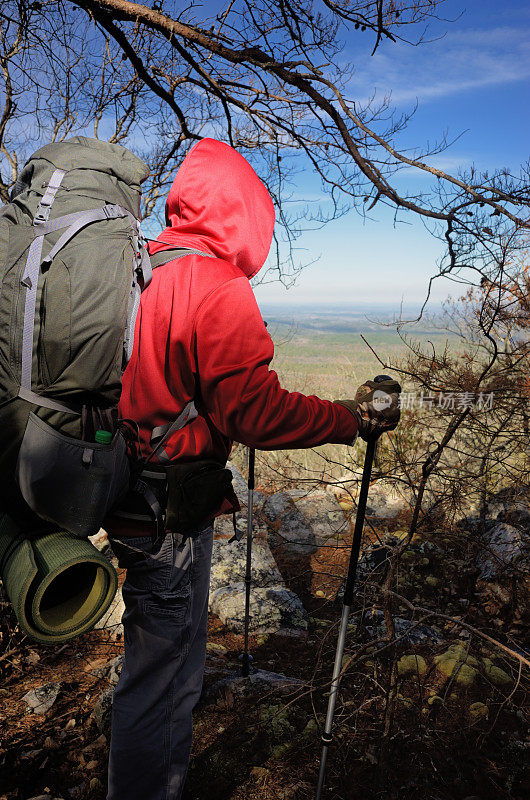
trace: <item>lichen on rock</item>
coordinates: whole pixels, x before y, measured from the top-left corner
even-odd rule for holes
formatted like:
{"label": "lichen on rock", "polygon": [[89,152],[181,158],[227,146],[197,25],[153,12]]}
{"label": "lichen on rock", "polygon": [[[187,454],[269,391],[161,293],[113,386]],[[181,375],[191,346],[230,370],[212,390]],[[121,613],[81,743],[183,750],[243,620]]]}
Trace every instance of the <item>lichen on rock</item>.
{"label": "lichen on rock", "polygon": [[399,676],[418,675],[422,676],[426,674],[427,670],[427,664],[424,658],[418,655],[413,654],[411,655],[406,655],[401,657],[397,663],[397,668]]}
{"label": "lichen on rock", "polygon": [[511,685],[512,681],[511,676],[502,669],[493,664],[490,659],[483,659],[485,674],[488,680],[496,686],[499,687]]}
{"label": "lichen on rock", "polygon": [[473,685],[478,674],[477,669],[469,665],[457,657],[446,654],[439,656],[434,659],[436,664],[436,670],[445,677],[453,679],[459,685],[466,687]]}
{"label": "lichen on rock", "polygon": [[487,719],[489,714],[489,707],[485,704],[481,702],[475,702],[469,706],[469,715],[474,723],[476,722]]}

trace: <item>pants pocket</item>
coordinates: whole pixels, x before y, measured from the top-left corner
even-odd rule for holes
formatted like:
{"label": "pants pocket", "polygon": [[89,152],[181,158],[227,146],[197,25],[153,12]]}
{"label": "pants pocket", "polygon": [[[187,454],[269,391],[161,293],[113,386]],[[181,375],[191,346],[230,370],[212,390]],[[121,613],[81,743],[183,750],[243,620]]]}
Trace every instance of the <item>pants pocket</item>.
{"label": "pants pocket", "polygon": [[129,585],[140,591],[163,591],[167,588],[171,574],[173,558],[173,539],[168,533],[161,544],[153,541],[150,536],[133,538],[125,537],[121,539],[112,538],[110,542],[114,553],[118,559],[118,566],[127,570],[125,584]]}
{"label": "pants pocket", "polygon": [[[120,538],[109,536],[109,543],[115,555],[118,559],[120,568],[129,568],[137,561],[145,559],[148,555],[152,556],[157,554],[156,544],[153,540],[151,536],[133,537],[126,537]],[[162,547],[158,542],[158,551]]]}
{"label": "pants pocket", "polygon": [[151,592],[149,596],[144,599],[142,604],[144,613],[160,618],[169,619],[175,622],[183,624],[187,622],[189,616],[191,596],[191,583],[188,576],[188,580],[174,591],[158,592]]}
{"label": "pants pocket", "polygon": [[119,566],[127,570],[124,588],[129,586],[138,592],[164,596],[176,596],[189,585],[191,578],[192,552],[192,539],[184,539],[181,535],[168,532],[162,542],[153,542],[150,537],[143,537],[111,539],[111,545],[118,559]]}

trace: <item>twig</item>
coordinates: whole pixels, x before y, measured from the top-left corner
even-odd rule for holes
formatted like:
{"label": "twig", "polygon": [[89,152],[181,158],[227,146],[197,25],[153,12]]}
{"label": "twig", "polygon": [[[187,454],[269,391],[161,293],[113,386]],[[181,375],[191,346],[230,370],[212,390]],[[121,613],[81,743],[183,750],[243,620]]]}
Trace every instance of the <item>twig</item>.
{"label": "twig", "polygon": [[443,613],[412,604],[409,600],[395,592],[391,591],[389,592],[402,602],[413,612],[421,612],[427,617],[435,617],[443,619],[463,628],[485,640],[507,653],[510,656],[530,668],[530,660],[492,637],[469,624]]}

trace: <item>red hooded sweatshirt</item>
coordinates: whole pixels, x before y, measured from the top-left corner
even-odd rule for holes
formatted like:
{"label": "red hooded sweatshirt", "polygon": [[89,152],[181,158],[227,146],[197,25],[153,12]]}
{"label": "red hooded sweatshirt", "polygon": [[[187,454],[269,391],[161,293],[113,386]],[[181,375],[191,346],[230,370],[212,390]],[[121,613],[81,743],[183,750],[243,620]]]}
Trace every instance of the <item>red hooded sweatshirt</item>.
{"label": "red hooded sweatshirt", "polygon": [[206,137],[195,145],[188,153],[178,171],[166,202],[167,227],[150,248],[151,254],[174,247],[194,248],[214,257],[188,255],[154,269],[151,283],[142,294],[131,359],[124,374],[120,408],[121,415],[139,422],[143,455],[151,454],[150,438],[153,428],[173,421],[191,399],[200,415],[170,437],[163,447],[170,459],[189,460],[211,458],[225,464],[234,440],[262,450],[305,448],[327,443],[351,443],[358,429],[353,415],[344,407],[325,400],[281,389],[276,373],[268,368],[275,351],[259,310],[249,280],[263,265],[270,249],[275,219],[273,203],[268,191],[247,161],[228,145]]}

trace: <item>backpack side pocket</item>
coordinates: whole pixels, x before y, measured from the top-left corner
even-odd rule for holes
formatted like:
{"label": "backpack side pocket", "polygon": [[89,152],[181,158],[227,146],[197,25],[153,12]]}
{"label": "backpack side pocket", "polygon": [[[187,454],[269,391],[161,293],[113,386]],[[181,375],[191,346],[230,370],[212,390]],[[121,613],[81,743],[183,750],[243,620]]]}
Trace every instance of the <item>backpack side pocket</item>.
{"label": "backpack side pocket", "polygon": [[119,501],[128,488],[130,473],[125,439],[118,429],[110,444],[103,444],[83,441],[60,433],[34,414],[30,413],[18,457],[15,476],[24,500],[37,515],[82,538],[97,533],[106,515]]}

